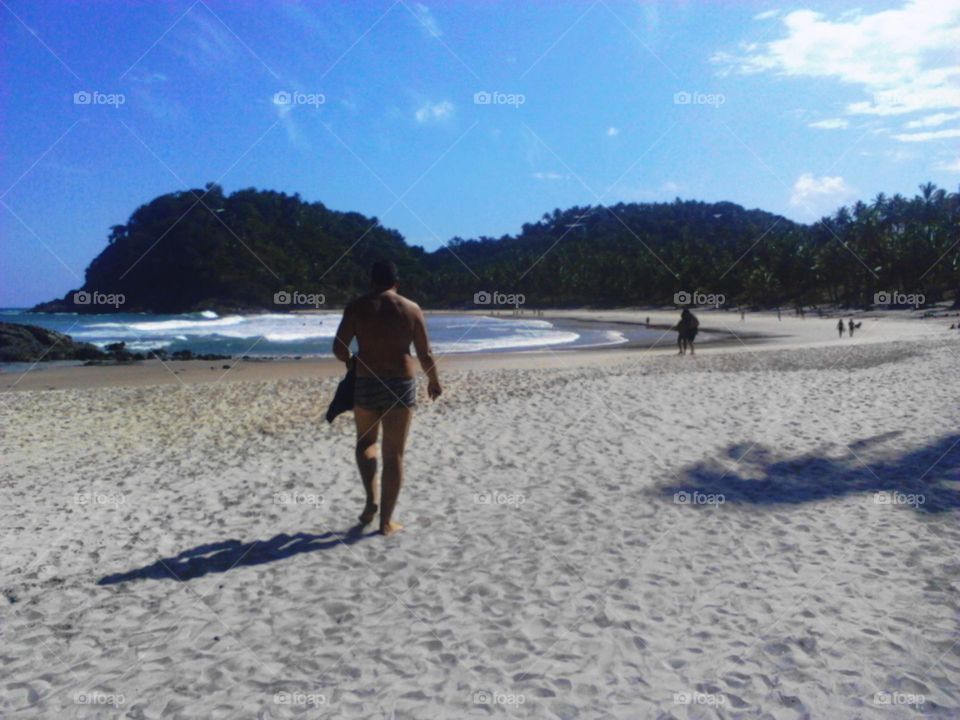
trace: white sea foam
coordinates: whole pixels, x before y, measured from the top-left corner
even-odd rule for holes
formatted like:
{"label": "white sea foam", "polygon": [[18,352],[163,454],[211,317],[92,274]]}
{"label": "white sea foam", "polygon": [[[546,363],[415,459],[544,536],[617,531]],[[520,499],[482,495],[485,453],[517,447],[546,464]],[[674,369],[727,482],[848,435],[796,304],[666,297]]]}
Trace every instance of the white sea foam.
{"label": "white sea foam", "polygon": [[[98,316],[85,318],[69,332],[78,339],[103,345],[123,341],[130,348],[167,347],[175,343],[207,352],[216,352],[218,344],[231,341],[257,342],[256,352],[267,356],[278,353],[330,354],[329,341],[334,337],[341,318],[340,313],[230,315],[222,317],[211,311],[176,316]],[[468,315],[431,315],[428,319],[431,337],[438,351],[460,353],[525,349],[574,343],[582,338],[578,333],[556,329],[549,321],[529,318]],[[626,342],[621,333],[607,333],[607,344]],[[594,334],[584,338],[593,343]],[[237,352],[235,346],[228,351]]]}
{"label": "white sea foam", "polygon": [[580,336],[576,332],[554,331],[528,335],[518,334],[495,338],[464,339],[451,342],[438,342],[434,345],[439,353],[462,353],[550,346],[575,342]]}
{"label": "white sea foam", "polygon": [[585,348],[600,347],[621,344],[628,342],[628,338],[621,332],[608,330],[603,332],[603,339],[599,342],[582,345],[578,347]]}
{"label": "white sea foam", "polygon": [[133,351],[142,351],[168,347],[174,342],[171,340],[157,340],[153,341],[142,341],[128,342],[126,345],[126,349]]}
{"label": "white sea foam", "polygon": [[128,327],[141,332],[158,332],[174,330],[193,331],[197,330],[204,331],[200,334],[212,334],[211,329],[237,325],[249,321],[246,317],[237,315],[214,319],[177,319],[171,320],[130,323]]}

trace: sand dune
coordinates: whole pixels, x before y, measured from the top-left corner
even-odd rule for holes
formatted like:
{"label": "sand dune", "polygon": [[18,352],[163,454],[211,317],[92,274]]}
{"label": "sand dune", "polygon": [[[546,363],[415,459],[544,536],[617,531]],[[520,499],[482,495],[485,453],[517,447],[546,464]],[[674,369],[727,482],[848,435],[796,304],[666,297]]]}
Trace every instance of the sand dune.
{"label": "sand dune", "polygon": [[329,427],[321,420],[335,377],[5,393],[0,404],[4,450],[2,482],[0,715],[12,717],[288,717],[785,718],[959,717],[960,635],[958,608],[960,469],[959,340],[942,333],[905,342],[866,341],[800,349],[705,350],[694,359],[636,352],[602,364],[580,364],[575,353],[556,367],[450,369],[444,399],[419,411],[407,456],[408,478],[398,513],[407,530],[389,539],[349,531],[363,499],[352,462],[350,418]]}

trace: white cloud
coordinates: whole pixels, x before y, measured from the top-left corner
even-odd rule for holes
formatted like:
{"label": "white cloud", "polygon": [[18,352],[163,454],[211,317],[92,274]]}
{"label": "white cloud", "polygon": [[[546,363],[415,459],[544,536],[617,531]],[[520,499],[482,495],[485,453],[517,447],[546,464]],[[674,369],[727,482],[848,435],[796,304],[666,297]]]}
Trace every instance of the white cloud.
{"label": "white cloud", "polygon": [[816,177],[810,172],[799,175],[792,188],[790,204],[802,208],[812,215],[821,215],[832,211],[838,208],[854,195],[854,191],[841,176],[826,176]]}
{"label": "white cloud", "polygon": [[770,10],[758,13],[752,17],[756,21],[761,21],[773,18],[780,14],[780,10]]}
{"label": "white cloud", "polygon": [[830,78],[859,89],[868,98],[850,102],[846,108],[847,114],[896,115],[925,111],[960,109],[960,53],[960,4],[954,0],[910,0],[898,8],[868,13],[861,10],[850,11],[833,20],[820,13],[805,9],[791,12],[780,19],[786,34],[770,42],[743,44],[739,54],[717,53],[712,59],[728,72],[751,73],[771,73],[785,77]]}
{"label": "white cloud", "polygon": [[960,111],[953,113],[939,113],[906,123],[905,128],[910,129],[933,127],[941,125],[950,120],[956,119],[960,118]]}
{"label": "white cloud", "polygon": [[543,180],[554,181],[566,179],[568,177],[565,175],[553,172],[532,172],[532,177],[539,180]]}
{"label": "white cloud", "polygon": [[433,37],[441,37],[443,34],[436,19],[429,8],[425,5],[421,3],[415,3],[412,8],[411,11],[427,35]]}
{"label": "white cloud", "polygon": [[808,126],[812,128],[823,129],[844,129],[849,127],[849,121],[842,118],[832,118],[810,123]]}
{"label": "white cloud", "polygon": [[893,136],[896,139],[905,142],[925,142],[933,140],[937,140],[960,137],[960,128],[916,133],[907,133],[897,134]]}
{"label": "white cloud", "polygon": [[415,116],[416,120],[420,123],[424,123],[433,120],[441,120],[446,118],[454,111],[454,106],[452,102],[445,100],[435,104],[427,102],[416,111]]}
{"label": "white cloud", "polygon": [[942,171],[954,173],[960,173],[960,158],[950,161],[944,161],[935,165],[935,169]]}
{"label": "white cloud", "polygon": [[614,137],[620,134],[620,129],[610,126],[606,131],[606,135],[609,137]]}

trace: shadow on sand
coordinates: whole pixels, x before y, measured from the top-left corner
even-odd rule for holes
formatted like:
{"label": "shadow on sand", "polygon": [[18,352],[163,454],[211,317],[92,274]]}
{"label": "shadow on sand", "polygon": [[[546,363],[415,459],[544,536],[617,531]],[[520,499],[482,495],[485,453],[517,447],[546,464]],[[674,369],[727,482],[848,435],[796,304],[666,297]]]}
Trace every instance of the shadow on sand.
{"label": "shadow on sand", "polygon": [[321,535],[298,533],[293,535],[279,534],[269,540],[243,543],[237,540],[231,540],[203,545],[185,551],[174,557],[161,559],[149,565],[122,573],[105,576],[98,581],[97,585],[112,585],[139,579],[174,580],[186,581],[214,573],[223,573],[234,568],[263,564],[287,558],[298,554],[331,549],[341,545],[350,545],[377,534],[377,531],[365,532],[363,527],[358,525],[345,533],[328,532]]}
{"label": "shadow on sand", "polygon": [[846,496],[855,493],[884,493],[874,498],[877,503],[906,504],[920,512],[937,513],[960,508],[960,435],[954,434],[897,456],[869,462],[856,458],[862,451],[900,433],[887,434],[851,443],[849,457],[840,460],[808,455],[789,460],[777,459],[772,451],[761,446],[737,445],[729,447],[726,453],[731,460],[724,467],[715,461],[695,463],[680,474],[682,483],[659,487],[665,496],[683,492],[722,495],[726,503],[751,503],[760,505],[796,504]]}

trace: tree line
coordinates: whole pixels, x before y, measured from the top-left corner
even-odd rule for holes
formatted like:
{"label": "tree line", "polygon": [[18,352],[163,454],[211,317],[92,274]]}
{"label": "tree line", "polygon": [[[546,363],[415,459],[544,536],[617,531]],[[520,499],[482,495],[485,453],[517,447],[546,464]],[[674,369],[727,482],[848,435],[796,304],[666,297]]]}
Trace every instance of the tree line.
{"label": "tree line", "polygon": [[[138,208],[125,224],[111,227],[106,247],[87,267],[84,285],[59,299],[36,306],[37,311],[180,313],[201,310],[286,310],[323,300],[323,306],[337,307],[368,287],[368,268],[375,259],[392,259],[399,267],[404,292],[427,307],[472,308],[476,292],[523,293],[528,306],[617,306],[673,303],[678,294],[723,296],[726,303],[758,307],[805,306],[823,303],[862,307],[885,301],[894,303],[960,301],[960,196],[926,182],[913,198],[879,195],[870,203],[858,202],[808,225],[729,202],[710,203],[678,199],[665,203],[625,203],[557,209],[522,227],[518,234],[470,239],[455,238],[433,252],[407,244],[401,234],[360,213],[335,211],[295,195],[250,188],[226,196],[220,186],[210,183],[205,188],[165,194]],[[122,307],[100,307],[89,302],[92,292],[124,297]]]}

